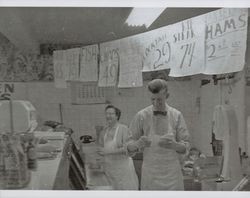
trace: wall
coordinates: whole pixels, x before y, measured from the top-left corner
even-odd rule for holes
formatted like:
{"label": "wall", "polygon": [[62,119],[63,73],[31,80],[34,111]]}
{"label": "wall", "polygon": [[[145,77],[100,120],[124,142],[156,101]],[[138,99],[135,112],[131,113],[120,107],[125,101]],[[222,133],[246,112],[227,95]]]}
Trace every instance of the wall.
{"label": "wall", "polygon": [[61,122],[59,103],[62,105],[62,118],[64,125],[73,129],[74,131],[73,137],[78,143],[79,136],[86,134],[94,134],[94,125],[104,125],[103,113],[104,105],[71,105],[71,96],[70,89],[59,89],[55,88],[53,83],[49,82],[28,82],[26,83],[14,83],[15,87],[15,92],[13,95],[13,99],[22,99],[29,100],[34,105],[37,110],[40,124],[47,120],[51,120]]}
{"label": "wall", "polygon": [[[212,119],[214,106],[223,103],[227,98],[230,103],[235,106],[236,111],[239,123],[239,127],[240,147],[245,150],[246,143],[245,132],[244,89],[244,78],[239,74],[239,81],[233,85],[231,94],[228,94],[228,85],[215,85],[211,83],[204,86],[200,87],[202,77],[198,77],[190,81],[169,81],[170,96],[168,102],[170,105],[180,110],[183,114],[187,123],[188,128],[190,132],[192,144],[202,150],[206,155],[212,155],[211,144],[210,146],[211,138]],[[54,88],[54,83],[29,82],[31,83],[15,83],[15,91],[14,98],[19,99],[26,99],[32,102],[36,108],[42,121],[49,120],[60,121],[60,115],[59,104],[62,105],[63,120],[66,126],[71,127],[75,132],[73,136],[77,142],[80,135],[87,134],[95,135],[94,125],[105,125],[104,110],[106,104],[88,105],[72,105],[70,89],[60,89]],[[136,112],[142,108],[150,104],[150,100],[147,96],[147,90],[145,86],[144,88],[126,89],[110,88],[106,89],[107,99],[113,104],[119,107],[122,111],[121,122],[128,125]]]}
{"label": "wall", "polygon": [[212,124],[213,112],[216,105],[228,103],[234,106],[236,113],[238,121],[239,131],[238,129],[239,139],[239,145],[243,151],[246,151],[246,146],[245,116],[245,94],[244,87],[245,85],[244,72],[239,72],[236,76],[234,80],[230,80],[231,84],[231,91],[229,85],[224,81],[226,80],[219,81],[217,85],[214,85],[213,82],[209,84],[203,86],[201,90],[201,112],[199,130],[199,135],[200,142],[196,142],[200,145],[198,146],[205,154],[210,155],[212,154],[212,148],[210,144],[211,142]]}
{"label": "wall", "polygon": [[245,92],[246,94],[246,100],[245,98],[246,104],[246,129],[247,137],[246,135],[247,147],[248,148],[247,151],[248,155],[250,155],[250,86],[246,86]]}
{"label": "wall", "polygon": [[[210,83],[201,87],[201,79],[207,79],[212,77],[210,76],[196,75],[192,80],[182,81],[169,81],[170,98],[168,99],[168,103],[182,112],[184,116],[191,135],[192,144],[197,147],[203,152],[208,155],[212,155],[211,144],[211,125],[214,106],[222,103],[227,99],[231,104],[235,106],[239,124],[239,143],[241,148],[245,151],[247,146],[245,124],[245,108],[249,114],[250,105],[247,99],[245,107],[245,88],[244,73],[242,72],[237,75],[237,81],[232,84],[232,93],[228,95],[228,86],[225,81],[221,82],[217,85]],[[78,142],[79,136],[86,134],[95,135],[94,125],[105,125],[104,112],[105,104],[93,105],[71,105],[71,93],[69,88],[65,89],[55,89],[53,82],[32,81],[24,83],[18,82],[15,83],[15,92],[13,96],[14,99],[23,99],[31,101],[38,111],[41,123],[46,120],[61,121],[59,107],[60,103],[62,106],[63,121],[66,126],[71,127],[74,131],[73,138]],[[121,122],[128,125],[136,112],[140,109],[150,104],[150,100],[147,96],[146,81],[143,88],[126,89],[110,88],[106,88],[107,99],[122,110]],[[0,41],[0,46],[6,50],[0,50],[0,60],[10,67],[12,66],[11,62],[12,58],[11,54],[16,52],[16,49],[6,40],[2,38]],[[26,62],[26,67],[33,68],[35,63],[41,61],[40,56],[32,55],[33,61]],[[250,97],[248,91],[246,97]],[[38,60],[36,62],[36,56]]]}
{"label": "wall", "polygon": [[[196,103],[195,104],[197,93],[197,85],[195,81],[169,81],[169,88],[170,96],[167,102],[172,106],[180,110],[183,114],[187,123],[188,128],[192,136],[191,142],[193,142],[196,130],[194,124],[198,117]],[[146,86],[146,81],[143,88],[129,89],[117,89],[115,90],[111,99],[112,103],[120,107],[124,115],[120,120],[128,125],[129,123],[138,110],[151,104],[150,98],[148,96],[148,92]]]}
{"label": "wall", "polygon": [[[246,138],[248,151],[248,155],[250,155],[250,63],[249,46],[248,49],[246,57],[246,76],[248,80],[247,82],[248,82],[245,87],[245,103],[246,123],[246,128],[247,136]],[[248,46],[250,45],[250,41],[248,39]],[[248,119],[248,124],[247,122]],[[248,36],[250,36],[249,34]]]}
{"label": "wall", "polygon": [[35,54],[31,52],[25,53],[16,48],[5,36],[0,33],[0,81],[13,81],[17,82],[38,81],[53,81],[53,65],[52,56],[46,55]]}
{"label": "wall", "polygon": [[[70,89],[60,89],[54,88],[54,83],[39,82],[15,83],[15,92],[13,95],[13,99],[23,99],[31,101],[39,113],[40,123],[46,120],[60,121],[59,103],[62,105],[63,119],[65,125],[72,128],[75,132],[73,136],[77,142],[80,135],[86,134],[90,134],[94,135],[94,125],[104,125],[105,121],[104,112],[105,104],[89,105],[71,105],[71,96]],[[170,94],[169,104],[177,108],[182,111],[185,118],[192,137],[194,137],[195,129],[196,125],[192,124],[198,119],[197,110],[195,102],[196,95],[195,83],[192,81],[183,82],[174,81],[169,83]],[[150,104],[150,100],[147,96],[147,90],[144,86],[143,88],[129,89],[124,89],[110,88],[106,89],[107,99],[113,104],[119,107],[122,111],[121,122],[128,125],[136,112],[142,108]]]}

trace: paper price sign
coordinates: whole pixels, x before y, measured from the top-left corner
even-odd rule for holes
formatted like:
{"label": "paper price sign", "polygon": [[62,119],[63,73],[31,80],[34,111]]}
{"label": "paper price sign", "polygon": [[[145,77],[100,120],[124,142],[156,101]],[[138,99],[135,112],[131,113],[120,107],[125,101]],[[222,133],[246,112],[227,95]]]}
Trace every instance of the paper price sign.
{"label": "paper price sign", "polygon": [[142,39],[144,40],[142,48],[143,48],[142,67],[143,72],[161,70],[165,69],[169,69],[171,64],[171,56],[172,52],[171,45],[171,36],[170,26],[169,26],[162,28],[142,34],[141,37],[141,41]]}
{"label": "paper price sign", "polygon": [[110,42],[106,43],[100,44],[100,68],[99,77],[98,86],[103,87],[116,86],[118,77],[118,73],[120,61],[119,52],[119,43],[113,42]]}
{"label": "paper price sign", "polygon": [[204,73],[207,74],[220,74],[233,72],[240,71],[243,69],[245,61],[244,56],[245,58],[246,44],[247,34],[248,14],[247,9],[222,9],[206,14],[206,27],[205,31],[206,37],[206,56],[205,61],[206,67]]}
{"label": "paper price sign", "polygon": [[173,34],[173,50],[172,59],[173,59],[171,68],[169,76],[177,77],[184,76],[192,75],[196,74],[201,73],[204,68],[204,51],[205,46],[204,42],[205,34],[204,28],[205,28],[204,20],[204,16],[199,16],[201,17],[197,17],[189,19],[173,25],[171,27]]}

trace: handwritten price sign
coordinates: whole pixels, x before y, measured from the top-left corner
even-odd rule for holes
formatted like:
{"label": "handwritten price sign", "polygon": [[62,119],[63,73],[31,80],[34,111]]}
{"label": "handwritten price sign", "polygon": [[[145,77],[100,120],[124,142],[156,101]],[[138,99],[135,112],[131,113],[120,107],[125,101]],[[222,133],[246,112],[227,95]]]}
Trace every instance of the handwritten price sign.
{"label": "handwritten price sign", "polygon": [[172,51],[171,47],[170,34],[171,36],[170,26],[167,26],[141,35],[141,40],[143,37],[144,43],[142,47],[143,49],[142,67],[143,66],[142,70],[145,72],[165,69],[169,69],[171,65],[171,55]]}
{"label": "handwritten price sign", "polygon": [[247,9],[222,9],[206,14],[206,27],[205,31],[206,45],[206,54],[205,61],[206,67],[204,73],[207,74],[219,74],[240,71],[243,69],[245,61],[246,42],[247,34],[247,24],[248,14]]}
{"label": "handwritten price sign", "polygon": [[173,49],[172,60],[172,64],[169,76],[177,77],[184,76],[192,75],[196,74],[201,73],[204,67],[204,55],[205,45],[204,41],[205,35],[204,31],[205,25],[205,19],[203,15],[198,17],[192,18],[173,25],[171,27],[173,34],[173,43],[172,47]]}
{"label": "handwritten price sign", "polygon": [[67,80],[69,73],[69,67],[67,67],[66,62],[66,52],[63,50],[53,51],[53,59],[54,73],[54,77],[55,87],[58,88],[67,88],[66,78]]}
{"label": "handwritten price sign", "polygon": [[142,87],[143,85],[142,73],[141,68],[141,54],[140,41],[137,35],[123,39],[121,39],[120,52],[119,50],[120,55],[120,59],[119,78],[119,82],[118,86],[119,88],[138,87]]}
{"label": "handwritten price sign", "polygon": [[116,43],[115,41],[106,43],[100,44],[100,68],[99,77],[98,86],[103,87],[116,86],[118,77],[119,63],[120,65],[119,46],[121,46],[117,42],[121,42],[118,40]]}
{"label": "handwritten price sign", "polygon": [[76,81],[79,80],[79,60],[80,48],[72,48],[74,49],[70,49],[66,50],[67,63],[67,67],[69,67],[69,76],[68,80],[72,81]]}
{"label": "handwritten price sign", "polygon": [[191,67],[194,54],[195,44],[195,42],[191,43],[188,43],[180,46],[182,47],[180,48],[183,52],[182,60],[181,61],[180,65],[180,69],[182,69],[184,65],[185,66]]}
{"label": "handwritten price sign", "polygon": [[86,46],[82,48],[81,47],[80,60],[80,81],[84,82],[97,81],[98,79],[98,61],[99,49],[97,44],[95,45]]}

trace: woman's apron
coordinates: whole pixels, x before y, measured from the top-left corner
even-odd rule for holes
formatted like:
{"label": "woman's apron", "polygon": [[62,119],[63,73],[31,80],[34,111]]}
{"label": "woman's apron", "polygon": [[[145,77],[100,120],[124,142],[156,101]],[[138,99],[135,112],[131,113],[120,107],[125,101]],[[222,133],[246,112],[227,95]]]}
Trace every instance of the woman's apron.
{"label": "woman's apron", "polygon": [[[164,133],[164,135],[169,134],[174,135],[174,139],[176,137],[176,133],[171,125],[170,114],[169,112],[167,116],[152,116],[152,123],[150,126],[150,131],[148,136],[151,141],[150,147],[145,148],[143,153],[142,176],[141,186],[141,190],[184,190],[183,177],[180,164],[179,159],[177,152],[171,149],[162,148],[158,145],[160,138]],[[160,130],[164,131],[161,134],[159,131]],[[155,133],[157,129],[159,133]]]}
{"label": "woman's apron", "polygon": [[[114,190],[138,190],[138,178],[135,171],[132,158],[125,155],[119,154],[115,154],[113,155],[106,155],[105,158],[105,172],[109,181],[111,184]],[[105,133],[104,140],[104,149],[108,151],[112,151],[118,148],[117,145],[117,140],[116,142],[119,126],[119,124],[117,128],[114,135],[113,140],[107,140],[107,136]]]}

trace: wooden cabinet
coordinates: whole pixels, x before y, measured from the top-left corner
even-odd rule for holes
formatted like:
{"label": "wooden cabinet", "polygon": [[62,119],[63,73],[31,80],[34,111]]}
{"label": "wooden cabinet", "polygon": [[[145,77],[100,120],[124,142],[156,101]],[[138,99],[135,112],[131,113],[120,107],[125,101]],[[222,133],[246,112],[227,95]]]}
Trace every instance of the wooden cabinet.
{"label": "wooden cabinet", "polygon": [[86,182],[84,168],[84,164],[79,153],[79,151],[71,138],[72,137],[68,137],[64,147],[61,159],[57,173],[53,189],[56,190],[85,190],[86,186]]}
{"label": "wooden cabinet", "polygon": [[80,150],[72,141],[71,153],[71,157],[69,169],[69,180],[71,189],[76,190],[86,190],[86,174],[84,160],[82,159],[82,155]]}
{"label": "wooden cabinet", "polygon": [[72,153],[72,139],[69,137],[68,137],[65,144],[62,155],[61,159],[56,176],[55,182],[53,188],[55,190],[70,190],[69,173],[70,162]]}
{"label": "wooden cabinet", "polygon": [[23,189],[30,190],[85,190],[85,183],[84,164],[79,157],[79,154],[75,144],[70,136],[65,136],[65,139],[57,139],[51,140],[52,145],[60,145],[61,150],[57,155],[56,159],[46,159],[38,160],[38,167],[36,171],[31,171],[31,180],[28,186]]}

